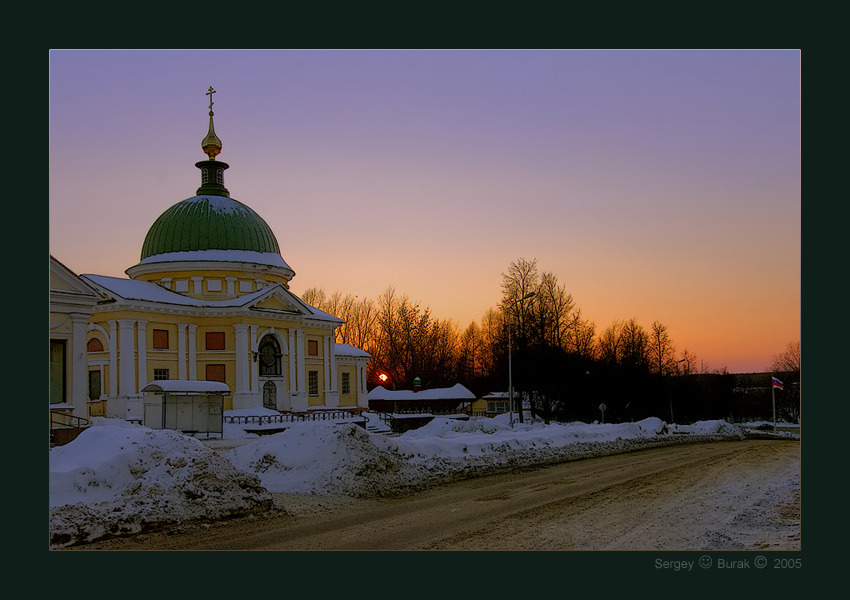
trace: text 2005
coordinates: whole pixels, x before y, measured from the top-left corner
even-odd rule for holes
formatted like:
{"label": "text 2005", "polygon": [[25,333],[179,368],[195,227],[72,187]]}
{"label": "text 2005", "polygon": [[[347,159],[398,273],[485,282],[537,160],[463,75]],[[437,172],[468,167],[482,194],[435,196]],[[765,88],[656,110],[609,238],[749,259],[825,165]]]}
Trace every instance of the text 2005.
{"label": "text 2005", "polygon": [[774,559],[773,566],[774,569],[793,569],[802,568],[802,558],[794,558],[792,559]]}

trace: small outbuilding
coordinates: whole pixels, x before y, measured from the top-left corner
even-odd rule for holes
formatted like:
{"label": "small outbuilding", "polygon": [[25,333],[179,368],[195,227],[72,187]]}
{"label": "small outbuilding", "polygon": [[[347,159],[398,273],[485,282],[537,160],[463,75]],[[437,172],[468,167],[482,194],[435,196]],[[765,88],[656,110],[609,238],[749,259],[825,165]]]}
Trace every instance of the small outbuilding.
{"label": "small outbuilding", "polygon": [[149,384],[142,390],[145,394],[143,424],[153,429],[173,429],[189,435],[215,433],[223,435],[223,418],[224,396],[230,393],[230,388],[224,383],[212,381],[178,380],[158,380]]}
{"label": "small outbuilding", "polygon": [[393,431],[397,433],[417,428],[431,421],[436,416],[462,420],[468,419],[467,408],[475,400],[475,396],[460,383],[450,388],[439,388],[423,390],[388,390],[379,385],[368,393],[369,409],[377,413],[383,421],[387,422]]}

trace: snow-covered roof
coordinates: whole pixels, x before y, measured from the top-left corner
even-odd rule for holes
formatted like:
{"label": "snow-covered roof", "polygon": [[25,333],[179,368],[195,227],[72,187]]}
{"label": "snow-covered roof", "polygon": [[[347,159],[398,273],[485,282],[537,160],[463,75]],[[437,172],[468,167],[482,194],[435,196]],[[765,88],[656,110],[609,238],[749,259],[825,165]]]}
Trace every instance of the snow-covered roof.
{"label": "snow-covered roof", "polygon": [[212,381],[184,380],[158,380],[149,384],[143,388],[142,392],[165,393],[218,393],[225,394],[230,393],[230,388],[224,383]]}
{"label": "snow-covered roof", "polygon": [[202,250],[170,252],[153,255],[146,257],[139,262],[139,265],[168,262],[192,262],[201,261],[254,263],[279,267],[292,270],[279,254],[268,252],[261,252],[245,250],[229,250],[209,249]]}
{"label": "snow-covered roof", "polygon": [[343,322],[341,319],[307,304],[279,284],[270,285],[259,290],[229,299],[221,300],[203,300],[184,295],[167,289],[154,282],[90,274],[85,274],[80,276],[106,293],[125,300],[135,300],[192,307],[210,307],[229,308],[246,306],[266,295],[276,292],[283,294],[304,308],[310,316],[324,320]]}
{"label": "snow-covered roof", "polygon": [[269,290],[266,288],[227,300],[202,300],[183,295],[165,288],[153,282],[90,274],[83,274],[82,277],[101,287],[108,293],[127,300],[138,300],[187,306],[209,307],[213,306],[228,307],[243,306]]}
{"label": "snow-covered roof", "polygon": [[457,384],[449,388],[438,388],[421,390],[417,392],[410,390],[388,390],[382,386],[377,386],[367,394],[370,400],[427,400],[446,399],[455,400],[476,400],[475,395],[461,384]]}
{"label": "snow-covered roof", "polygon": [[350,344],[336,343],[334,346],[335,350],[334,351],[337,356],[362,357],[368,358],[372,356],[367,352]]}

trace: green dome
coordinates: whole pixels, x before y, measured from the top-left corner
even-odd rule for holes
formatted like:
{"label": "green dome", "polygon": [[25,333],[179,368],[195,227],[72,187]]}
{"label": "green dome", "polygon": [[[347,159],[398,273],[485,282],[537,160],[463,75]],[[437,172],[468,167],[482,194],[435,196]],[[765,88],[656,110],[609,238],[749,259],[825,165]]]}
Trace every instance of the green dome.
{"label": "green dome", "polygon": [[199,195],[179,202],[164,212],[151,226],[144,241],[141,254],[142,261],[149,257],[169,253],[214,250],[243,251],[280,254],[278,243],[269,225],[252,209],[232,198],[213,195]]}

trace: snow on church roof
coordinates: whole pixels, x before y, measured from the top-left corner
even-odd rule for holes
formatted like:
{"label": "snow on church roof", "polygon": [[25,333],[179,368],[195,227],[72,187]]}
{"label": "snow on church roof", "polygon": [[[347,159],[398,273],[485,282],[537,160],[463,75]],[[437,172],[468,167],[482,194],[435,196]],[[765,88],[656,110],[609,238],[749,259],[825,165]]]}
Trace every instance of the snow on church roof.
{"label": "snow on church roof", "polygon": [[337,343],[334,346],[334,353],[339,356],[362,357],[371,357],[371,354],[361,349],[349,344]]}
{"label": "snow on church roof", "polygon": [[281,292],[292,298],[307,310],[312,317],[323,320],[344,322],[339,318],[309,305],[304,302],[278,284],[263,288],[257,291],[230,299],[222,300],[201,300],[174,292],[152,282],[90,274],[80,276],[110,294],[126,300],[135,300],[192,307],[214,307],[227,308],[244,306],[268,293],[274,287],[280,288]]}
{"label": "snow on church roof", "polygon": [[268,252],[261,252],[246,250],[229,250],[208,249],[204,250],[180,251],[161,253],[145,257],[140,261],[139,265],[168,262],[188,262],[203,261],[253,263],[280,267],[288,270],[292,270],[279,254]]}
{"label": "snow on church roof", "polygon": [[154,302],[187,306],[206,307],[232,307],[241,306],[267,292],[266,288],[228,300],[218,300],[210,301],[197,299],[168,290],[157,284],[152,282],[90,274],[84,274],[83,277],[122,299]]}

